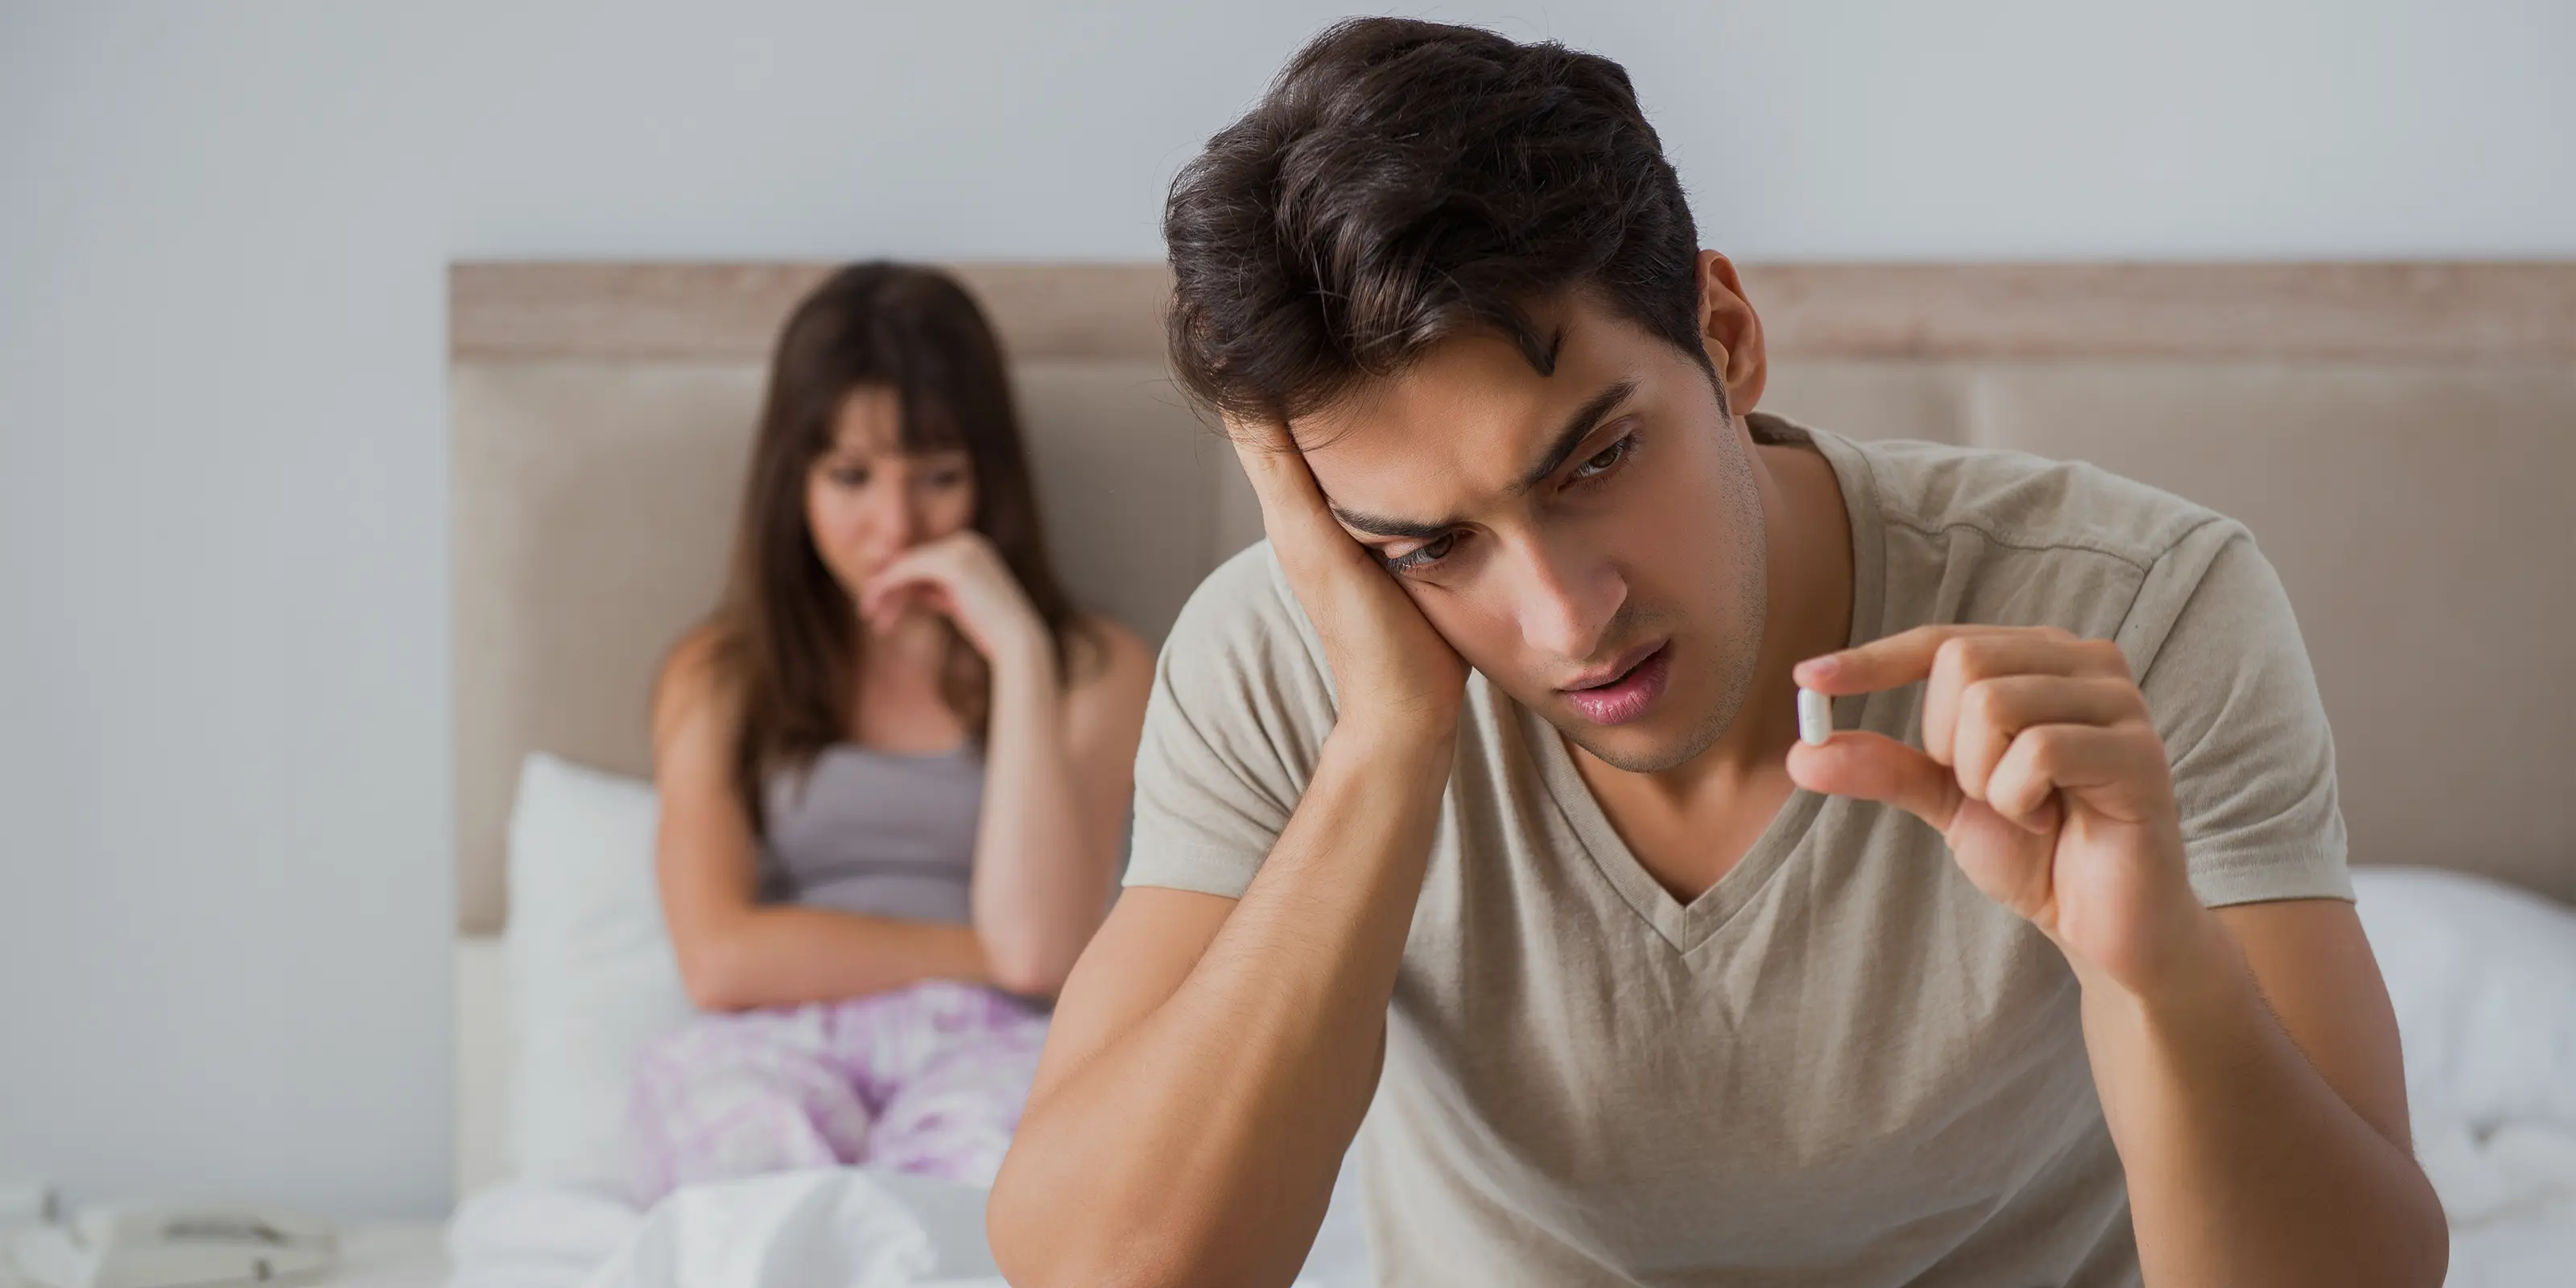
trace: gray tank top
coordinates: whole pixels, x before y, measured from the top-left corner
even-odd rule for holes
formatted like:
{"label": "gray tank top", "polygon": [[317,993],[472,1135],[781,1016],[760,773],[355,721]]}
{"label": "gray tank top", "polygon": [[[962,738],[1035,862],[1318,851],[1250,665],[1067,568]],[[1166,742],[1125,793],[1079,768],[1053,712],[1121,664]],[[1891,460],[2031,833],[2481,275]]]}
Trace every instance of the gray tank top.
{"label": "gray tank top", "polygon": [[971,745],[949,753],[923,756],[884,752],[842,742],[823,750],[805,774],[774,775],[767,784],[764,848],[764,898],[907,920],[970,924],[969,888],[984,775],[983,758]]}

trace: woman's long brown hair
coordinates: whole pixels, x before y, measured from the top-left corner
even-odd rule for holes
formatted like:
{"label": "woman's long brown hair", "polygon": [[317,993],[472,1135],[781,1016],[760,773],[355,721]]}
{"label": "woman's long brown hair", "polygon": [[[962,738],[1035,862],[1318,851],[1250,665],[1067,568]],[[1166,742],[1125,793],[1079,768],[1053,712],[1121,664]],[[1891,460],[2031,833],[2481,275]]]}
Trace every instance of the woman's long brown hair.
{"label": "woman's long brown hair", "polygon": [[[764,815],[763,784],[774,772],[803,770],[826,747],[846,738],[855,707],[854,663],[859,646],[856,607],[815,550],[805,507],[810,467],[831,447],[840,410],[851,392],[865,386],[891,387],[898,396],[903,451],[964,449],[970,456],[976,503],[971,525],[993,544],[1050,630],[1062,665],[1081,621],[1048,561],[1010,382],[998,342],[977,304],[954,279],[932,268],[878,261],[845,266],[814,290],[792,313],[777,344],[745,484],[728,584],[709,625],[714,680],[737,698],[742,721],[733,764],[736,789],[756,827]],[[952,627],[941,695],[980,738],[989,704],[989,675],[983,661]]]}

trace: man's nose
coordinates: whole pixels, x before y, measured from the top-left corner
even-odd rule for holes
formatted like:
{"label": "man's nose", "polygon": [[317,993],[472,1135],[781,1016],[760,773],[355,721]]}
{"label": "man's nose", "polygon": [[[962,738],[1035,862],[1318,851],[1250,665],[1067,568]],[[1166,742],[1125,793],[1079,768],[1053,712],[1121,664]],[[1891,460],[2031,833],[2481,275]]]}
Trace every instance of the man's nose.
{"label": "man's nose", "polygon": [[1624,579],[1609,561],[1582,550],[1531,542],[1525,547],[1519,618],[1525,644],[1541,654],[1573,660],[1589,660],[1601,644],[1603,631],[1624,603],[1626,589]]}

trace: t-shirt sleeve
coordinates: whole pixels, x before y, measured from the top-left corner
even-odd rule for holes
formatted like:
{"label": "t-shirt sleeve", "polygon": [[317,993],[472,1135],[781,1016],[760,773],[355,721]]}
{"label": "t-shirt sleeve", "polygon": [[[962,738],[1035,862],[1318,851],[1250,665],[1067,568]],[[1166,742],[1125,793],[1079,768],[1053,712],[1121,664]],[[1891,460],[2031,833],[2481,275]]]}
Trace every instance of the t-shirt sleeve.
{"label": "t-shirt sleeve", "polygon": [[1137,758],[1133,837],[1124,884],[1174,888],[1239,898],[1248,887],[1308,784],[1335,711],[1322,652],[1266,542],[1249,548],[1211,574],[1185,606],[1160,653]]}
{"label": "t-shirt sleeve", "polygon": [[2277,575],[2242,526],[2215,519],[2188,534],[2151,568],[2119,638],[2132,658],[2149,657],[2140,684],[2171,763],[2190,880],[2203,903],[2211,907],[2292,898],[2353,898],[2330,730],[2294,613]]}

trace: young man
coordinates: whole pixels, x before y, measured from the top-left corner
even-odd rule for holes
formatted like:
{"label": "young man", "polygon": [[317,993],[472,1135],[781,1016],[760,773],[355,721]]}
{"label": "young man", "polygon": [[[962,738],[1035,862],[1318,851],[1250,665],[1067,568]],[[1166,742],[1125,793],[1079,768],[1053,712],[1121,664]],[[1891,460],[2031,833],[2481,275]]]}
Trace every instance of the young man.
{"label": "young man", "polygon": [[[1920,444],[1861,444],[1756,412],[1766,373],[1761,326],[1726,258],[1700,249],[1684,198],[1620,67],[1600,58],[1462,28],[1366,19],[1327,31],[1177,180],[1167,213],[1178,373],[1234,430],[1271,537],[1209,578],[1166,645],[1141,753],[1130,888],[1065,989],[1035,1093],[990,1208],[995,1251],[1016,1284],[1286,1284],[1312,1240],[1345,1150],[1360,1137],[1379,1278],[1394,1284],[2438,1284],[2447,1258],[2443,1215],[2410,1153],[2394,1019],[2350,901],[2328,731],[2288,602],[2243,528],[2183,501],[2078,465]],[[1831,741],[1796,742],[1796,686],[1835,695]]]}

